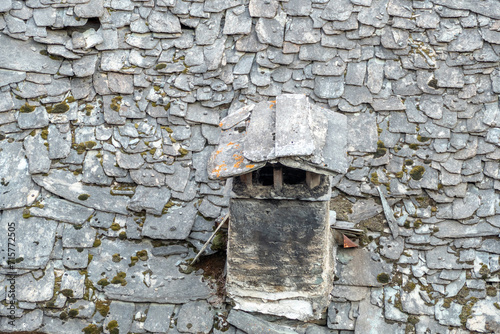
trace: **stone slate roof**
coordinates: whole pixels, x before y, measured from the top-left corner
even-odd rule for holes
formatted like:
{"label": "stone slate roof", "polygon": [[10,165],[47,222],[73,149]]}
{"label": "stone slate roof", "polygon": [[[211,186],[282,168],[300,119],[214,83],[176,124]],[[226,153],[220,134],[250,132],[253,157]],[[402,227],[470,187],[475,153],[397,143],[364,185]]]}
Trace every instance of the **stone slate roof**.
{"label": "stone slate roof", "polygon": [[221,120],[220,125],[222,132],[217,149],[213,152],[208,162],[208,168],[209,177],[213,179],[220,179],[238,176],[263,167],[267,162],[278,163],[291,167],[328,175],[346,174],[349,163],[347,156],[347,135],[348,131],[347,116],[315,105],[303,94],[284,94],[277,97],[275,101],[264,101],[257,104],[243,107]]}

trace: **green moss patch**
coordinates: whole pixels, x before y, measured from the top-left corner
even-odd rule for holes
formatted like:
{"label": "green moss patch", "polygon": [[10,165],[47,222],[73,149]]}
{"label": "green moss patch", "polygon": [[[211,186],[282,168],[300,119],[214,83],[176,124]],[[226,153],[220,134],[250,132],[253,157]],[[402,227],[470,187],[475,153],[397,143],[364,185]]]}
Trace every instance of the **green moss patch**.
{"label": "green moss patch", "polygon": [[425,168],[422,166],[414,166],[410,172],[410,174],[411,178],[418,181],[418,180],[422,179],[423,175],[425,172]]}

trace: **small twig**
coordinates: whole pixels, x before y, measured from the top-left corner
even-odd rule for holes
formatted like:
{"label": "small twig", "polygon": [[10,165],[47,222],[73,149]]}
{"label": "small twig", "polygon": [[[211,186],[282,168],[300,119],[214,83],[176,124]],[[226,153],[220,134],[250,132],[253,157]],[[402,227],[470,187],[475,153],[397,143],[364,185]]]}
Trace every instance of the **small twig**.
{"label": "small twig", "polygon": [[202,248],[195,257],[190,264],[191,265],[193,265],[199,257],[205,250],[211,242],[219,230],[229,218],[229,212],[222,220],[218,227],[217,228],[212,234],[205,244],[204,244]]}

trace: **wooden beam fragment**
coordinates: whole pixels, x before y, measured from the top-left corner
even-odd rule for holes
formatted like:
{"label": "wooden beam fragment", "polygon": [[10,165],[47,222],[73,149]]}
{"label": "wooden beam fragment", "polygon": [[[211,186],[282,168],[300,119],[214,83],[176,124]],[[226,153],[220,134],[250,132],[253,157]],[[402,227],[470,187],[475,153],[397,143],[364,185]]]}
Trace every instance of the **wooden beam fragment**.
{"label": "wooden beam fragment", "polygon": [[311,190],[320,184],[321,177],[319,174],[307,171],[306,172],[306,183]]}
{"label": "wooden beam fragment", "polygon": [[281,191],[281,190],[283,186],[283,177],[282,168],[273,168],[273,177],[274,189],[277,191]]}
{"label": "wooden beam fragment", "polygon": [[247,187],[251,187],[252,185],[252,172],[246,174],[240,175],[240,179],[242,183],[244,183]]}

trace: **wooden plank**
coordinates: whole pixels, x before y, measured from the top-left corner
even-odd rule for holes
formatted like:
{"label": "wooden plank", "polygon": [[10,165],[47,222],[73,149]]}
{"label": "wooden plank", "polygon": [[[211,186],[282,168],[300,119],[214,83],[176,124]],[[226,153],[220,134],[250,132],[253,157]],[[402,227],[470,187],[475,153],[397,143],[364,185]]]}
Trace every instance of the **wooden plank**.
{"label": "wooden plank", "polygon": [[247,187],[251,187],[252,185],[252,174],[251,172],[246,174],[240,175],[240,179]]}
{"label": "wooden plank", "polygon": [[280,168],[274,168],[273,171],[273,175],[274,189],[277,191],[281,191],[281,190],[283,186],[283,176],[282,169]]}
{"label": "wooden plank", "polygon": [[318,174],[311,172],[307,171],[306,174],[306,183],[310,189],[312,189],[319,185],[320,183],[321,176]]}

